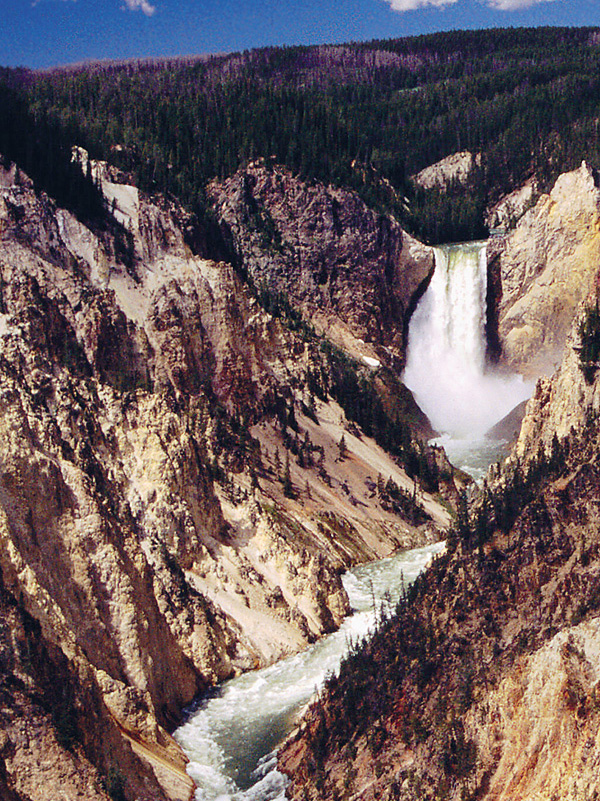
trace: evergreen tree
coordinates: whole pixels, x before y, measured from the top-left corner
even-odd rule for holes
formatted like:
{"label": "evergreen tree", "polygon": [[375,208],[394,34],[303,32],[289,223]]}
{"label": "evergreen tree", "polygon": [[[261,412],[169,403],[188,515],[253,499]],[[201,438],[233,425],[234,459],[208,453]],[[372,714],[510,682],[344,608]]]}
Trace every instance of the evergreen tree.
{"label": "evergreen tree", "polygon": [[283,481],[283,489],[285,497],[291,498],[295,498],[295,492],[291,477],[290,465],[289,452],[286,451],[286,457],[284,474]]}
{"label": "evergreen tree", "polygon": [[[40,179],[71,192],[62,167],[55,169],[56,142],[67,143],[64,156],[76,142],[131,174],[143,189],[175,194],[194,211],[206,230],[204,246],[216,255],[231,251],[211,217],[204,187],[214,178],[223,178],[257,157],[279,162],[305,178],[352,187],[371,206],[393,214],[416,233],[432,242],[482,236],[484,208],[535,173],[544,190],[559,173],[579,165],[584,157],[591,163],[600,163],[600,131],[597,124],[600,75],[597,68],[600,47],[592,29],[529,29],[507,36],[504,30],[458,32],[345,46],[341,61],[322,48],[270,48],[195,62],[171,60],[142,65],[96,66],[34,74],[16,70],[0,70],[0,83],[17,95],[19,103],[10,107],[2,100],[5,124],[0,135],[0,152],[34,153]],[[415,186],[409,176],[445,156],[466,149],[482,157],[468,182],[426,190]],[[268,246],[276,250],[282,244],[266,210],[256,209],[256,221]],[[39,127],[40,137],[24,136],[20,121],[27,117]],[[374,69],[372,59],[385,52],[387,61]]]}

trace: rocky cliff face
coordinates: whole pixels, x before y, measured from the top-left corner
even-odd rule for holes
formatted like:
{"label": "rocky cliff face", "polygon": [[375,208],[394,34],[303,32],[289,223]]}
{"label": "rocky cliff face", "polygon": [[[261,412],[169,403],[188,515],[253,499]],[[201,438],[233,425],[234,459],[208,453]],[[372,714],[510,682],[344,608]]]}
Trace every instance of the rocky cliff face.
{"label": "rocky cliff face", "polygon": [[600,193],[597,177],[592,169],[584,163],[579,170],[560,176],[550,194],[542,195],[534,206],[522,216],[515,228],[505,236],[490,241],[488,257],[496,291],[496,317],[504,360],[510,368],[527,375],[551,374],[561,360],[564,345],[576,308],[592,288],[600,256]]}
{"label": "rocky cliff face", "polygon": [[453,182],[465,184],[473,171],[482,162],[479,154],[475,155],[468,151],[463,151],[450,155],[436,163],[427,167],[411,177],[413,181],[424,189],[440,188],[445,189]]}
{"label": "rocky cliff face", "polygon": [[[583,373],[579,356],[580,339],[577,328],[585,310],[580,308],[576,323],[567,340],[564,357],[560,367],[552,378],[543,377],[539,379],[533,396],[528,403],[527,410],[515,448],[515,455],[526,461],[540,444],[548,449],[556,437],[561,439],[567,436],[572,429],[579,430],[585,426],[588,419],[597,415],[600,408],[599,388],[596,382],[588,383]],[[589,303],[595,304],[595,292],[587,299]]]}
{"label": "rocky cliff face", "polygon": [[510,230],[535,203],[539,191],[537,179],[533,177],[509,194],[503,197],[489,208],[486,217],[486,225],[491,229],[496,229],[500,232]]}
{"label": "rocky cliff face", "polygon": [[[323,367],[318,341],[306,340],[263,309],[230,265],[197,259],[186,246],[184,212],[163,199],[148,200],[132,187],[99,174],[115,220],[112,231],[92,231],[36,190],[24,175],[9,167],[0,170],[0,575],[1,579],[0,686],[3,694],[0,751],[0,789],[8,799],[56,798],[60,788],[67,798],[188,798],[192,789],[184,771],[185,759],[167,732],[186,705],[201,689],[236,672],[273,661],[337,626],[348,609],[338,572],[347,565],[390,553],[396,547],[435,539],[449,515],[427,492],[420,497],[418,514],[408,514],[376,494],[378,473],[408,490],[414,483],[384,451],[347,421],[341,408],[328,397],[314,399],[306,382]],[[378,368],[362,362],[365,376]]]}
{"label": "rocky cliff face", "polygon": [[[529,402],[519,441],[506,467],[490,472],[487,485],[469,515],[462,511],[446,552],[419,581],[406,602],[364,649],[358,651],[329,683],[324,700],[316,702],[280,756],[281,767],[293,778],[289,797],[303,799],[359,798],[364,799],[556,799],[597,798],[600,794],[600,551],[598,498],[600,489],[600,426],[598,420],[598,379],[583,374],[580,356],[580,325],[575,319],[561,368],[552,379],[540,379],[535,397]],[[588,306],[597,300],[595,289],[586,301]]]}
{"label": "rocky cliff face", "polygon": [[209,192],[225,235],[232,243],[239,261],[257,286],[266,285],[272,291],[280,291],[320,329],[358,355],[391,357],[401,364],[404,356],[405,328],[419,292],[431,274],[434,264],[433,251],[404,232],[393,218],[374,213],[351,191],[303,182],[282,168],[270,167],[261,162],[252,164],[225,181],[212,183]]}

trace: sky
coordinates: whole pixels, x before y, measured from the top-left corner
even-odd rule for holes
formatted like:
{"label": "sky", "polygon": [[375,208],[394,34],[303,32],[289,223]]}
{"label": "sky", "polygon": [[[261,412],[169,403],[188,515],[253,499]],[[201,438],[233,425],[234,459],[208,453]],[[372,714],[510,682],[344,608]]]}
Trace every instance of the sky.
{"label": "sky", "polygon": [[91,60],[136,58],[223,53],[271,45],[317,44],[392,38],[445,30],[521,26],[600,25],[600,0],[0,0],[0,65],[45,68]]}

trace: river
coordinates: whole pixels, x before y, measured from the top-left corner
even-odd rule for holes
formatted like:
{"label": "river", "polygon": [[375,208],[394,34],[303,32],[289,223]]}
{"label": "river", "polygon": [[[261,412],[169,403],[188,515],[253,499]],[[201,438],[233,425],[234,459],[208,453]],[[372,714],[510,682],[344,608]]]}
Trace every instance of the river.
{"label": "river", "polygon": [[204,697],[190,713],[187,721],[174,734],[190,761],[188,772],[198,786],[196,801],[277,801],[284,798],[285,778],[276,769],[275,749],[292,730],[299,714],[328,674],[336,670],[349,645],[372,630],[375,622],[375,610],[383,601],[394,603],[401,597],[402,581],[409,585],[429,562],[434,554],[443,550],[443,543],[401,553],[375,563],[360,566],[347,572],[343,579],[353,612],[336,632],[320,640],[306,650],[259,671],[250,672],[223,684]]}
{"label": "river", "polygon": [[[225,683],[203,698],[174,735],[190,759],[188,771],[198,786],[196,801],[279,801],[284,798],[286,779],[276,769],[276,749],[295,724],[299,714],[328,674],[336,670],[351,641],[364,637],[374,627],[375,609],[388,596],[393,604],[401,594],[402,580],[410,584],[443,545],[439,544],[407,552],[348,571],[343,580],[354,612],[337,631],[306,650],[265,669],[252,672]],[[440,434],[439,440],[453,463],[481,481],[489,465],[505,456],[508,443],[489,437],[486,432],[531,393],[532,387],[517,376],[495,371],[486,364],[485,330],[487,265],[484,241],[436,248],[436,271],[411,320],[405,382]]]}

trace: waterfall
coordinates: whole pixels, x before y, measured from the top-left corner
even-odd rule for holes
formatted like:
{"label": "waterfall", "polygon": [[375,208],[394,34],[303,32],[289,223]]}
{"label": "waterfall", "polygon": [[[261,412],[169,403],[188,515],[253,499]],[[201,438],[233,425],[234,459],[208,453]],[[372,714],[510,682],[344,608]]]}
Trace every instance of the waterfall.
{"label": "waterfall", "polygon": [[486,341],[485,336],[487,273],[486,242],[435,247],[436,266],[430,285],[418,305],[410,322],[407,358],[404,381],[437,430],[458,439],[471,439],[480,437],[517,405],[531,395],[531,386],[520,377],[494,371],[486,363]]}

